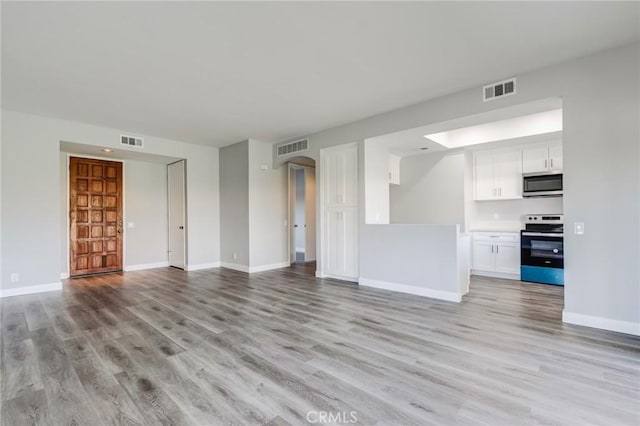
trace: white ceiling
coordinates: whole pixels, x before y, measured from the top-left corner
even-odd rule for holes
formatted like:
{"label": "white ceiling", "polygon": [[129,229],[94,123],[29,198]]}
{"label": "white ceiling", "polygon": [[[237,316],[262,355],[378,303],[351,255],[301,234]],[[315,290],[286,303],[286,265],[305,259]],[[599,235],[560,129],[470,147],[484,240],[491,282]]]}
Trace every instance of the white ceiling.
{"label": "white ceiling", "polygon": [[274,142],[324,129],[463,89],[495,81],[564,60],[638,40],[638,3],[588,2],[471,2],[467,3],[413,2],[280,2],[234,3],[206,2],[2,2],[2,108],[114,127],[124,131],[219,146],[250,138]]}

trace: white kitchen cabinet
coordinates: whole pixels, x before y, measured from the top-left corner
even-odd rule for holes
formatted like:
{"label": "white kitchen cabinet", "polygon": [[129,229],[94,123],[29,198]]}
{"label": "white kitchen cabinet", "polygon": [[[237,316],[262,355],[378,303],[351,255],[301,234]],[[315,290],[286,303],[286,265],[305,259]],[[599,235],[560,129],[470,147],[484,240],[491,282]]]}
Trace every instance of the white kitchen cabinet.
{"label": "white kitchen cabinet", "polygon": [[495,245],[495,271],[499,273],[516,274],[520,274],[520,245],[517,243],[500,242]]}
{"label": "white kitchen cabinet", "polygon": [[563,167],[563,156],[562,143],[558,141],[549,143],[539,144],[524,147],[522,153],[523,173],[541,173],[555,171],[561,171]]}
{"label": "white kitchen cabinet", "polygon": [[549,167],[551,171],[562,171],[563,167],[563,148],[562,143],[557,143],[549,145]]}
{"label": "white kitchen cabinet", "polygon": [[397,156],[398,155],[389,154],[389,183],[391,184],[400,185],[400,163],[401,157]]}
{"label": "white kitchen cabinet", "polygon": [[484,151],[476,152],[474,156],[474,200],[491,200],[518,199],[522,198],[522,159],[520,150],[502,150],[498,151]]}
{"label": "white kitchen cabinet", "polygon": [[473,237],[473,248],[472,273],[476,275],[513,279],[520,279],[520,245],[518,233],[500,233],[474,232]]}
{"label": "white kitchen cabinet", "polygon": [[493,242],[479,241],[474,241],[472,254],[473,260],[473,270],[484,270],[488,271],[495,270],[495,246]]}
{"label": "white kitchen cabinet", "polygon": [[321,150],[322,202],[322,242],[321,275],[346,280],[357,281],[358,275],[358,253],[357,249],[358,237],[358,205],[358,157],[356,143]]}

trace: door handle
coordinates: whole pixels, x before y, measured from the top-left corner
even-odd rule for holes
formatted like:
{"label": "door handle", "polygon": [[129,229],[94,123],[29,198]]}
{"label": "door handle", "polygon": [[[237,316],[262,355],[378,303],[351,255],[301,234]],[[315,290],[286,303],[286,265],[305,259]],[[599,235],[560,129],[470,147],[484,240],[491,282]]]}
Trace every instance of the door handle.
{"label": "door handle", "polygon": [[183,230],[184,228],[184,226],[179,226],[178,229]]}
{"label": "door handle", "polygon": [[491,248],[491,252],[494,253],[494,247],[492,244]]}
{"label": "door handle", "polygon": [[499,254],[499,247],[500,246],[496,245],[496,253]]}
{"label": "door handle", "polygon": [[550,168],[553,169],[553,159],[550,159]]}
{"label": "door handle", "polygon": [[548,166],[548,160],[546,159],[544,160],[545,162],[544,168],[546,169],[548,168],[547,164]]}
{"label": "door handle", "polygon": [[293,226],[296,228],[299,226],[296,224]]}

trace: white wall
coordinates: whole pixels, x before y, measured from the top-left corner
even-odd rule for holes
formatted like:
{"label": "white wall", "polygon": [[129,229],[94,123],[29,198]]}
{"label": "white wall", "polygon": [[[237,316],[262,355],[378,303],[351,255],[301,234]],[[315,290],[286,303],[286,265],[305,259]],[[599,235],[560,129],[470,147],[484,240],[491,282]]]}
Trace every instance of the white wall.
{"label": "white wall", "polygon": [[360,284],[370,286],[389,289],[459,302],[461,298],[458,264],[458,228],[455,224],[450,226],[403,224],[394,224],[390,225],[365,225],[366,232],[361,232],[361,246],[369,248],[360,254]]}
{"label": "white wall", "polygon": [[[102,146],[120,150],[119,141],[121,130],[102,127],[2,110],[2,237],[2,290],[60,282],[62,242],[61,224],[66,218],[62,212],[61,187],[62,183],[61,170],[60,141],[72,142],[95,146],[97,154]],[[210,148],[143,135],[145,139],[144,152],[171,157],[187,158],[187,177],[188,265],[211,265],[219,261],[219,232],[218,149]],[[12,284],[9,278],[12,271],[20,273],[20,281]]]}
{"label": "white wall", "polygon": [[221,232],[221,262],[249,267],[249,182],[248,161],[249,141],[245,141],[220,148],[220,198],[221,206],[220,210]]}
{"label": "white wall", "polygon": [[[285,222],[288,216],[288,167],[273,168],[271,155],[272,145],[254,140],[248,140],[221,148],[220,155],[222,254],[222,265],[247,272],[253,272],[289,265],[288,252],[288,234]],[[237,253],[237,259],[233,258],[233,253]]]}
{"label": "white wall", "polygon": [[[310,149],[304,154],[318,160],[320,149],[360,140],[360,149],[367,138],[468,116],[518,104],[556,97],[563,98],[563,133],[565,182],[564,213],[568,229],[572,228],[574,222],[585,222],[587,232],[581,236],[570,233],[565,234],[565,321],[640,333],[640,206],[639,103],[640,47],[638,43],[518,75],[518,94],[489,102],[482,102],[481,89],[477,87],[306,136],[310,142]],[[274,148],[274,161],[285,162],[286,158],[277,158]],[[321,183],[322,170],[318,167],[317,177]],[[360,243],[360,254],[368,249]],[[367,227],[361,227],[361,234],[367,232]],[[364,215],[362,211],[360,224],[364,224]],[[359,163],[362,171],[364,156]],[[365,178],[361,175],[360,186]]]}
{"label": "white wall", "polygon": [[464,152],[459,150],[404,157],[401,161],[400,173],[401,177],[401,185],[392,185],[390,189],[391,223],[421,224],[437,224],[446,225],[459,224],[463,230],[465,223],[465,200],[464,181],[465,175]]}
{"label": "white wall", "polygon": [[390,220],[389,179],[389,153],[387,147],[373,141],[365,141],[364,146],[364,181],[365,203],[365,223],[370,224],[388,224]]}
{"label": "white wall", "polygon": [[250,140],[249,145],[249,224],[250,246],[250,267],[252,272],[265,268],[289,266],[288,245],[288,231],[286,223],[288,216],[287,208],[288,204],[288,167],[272,168],[272,144]]}

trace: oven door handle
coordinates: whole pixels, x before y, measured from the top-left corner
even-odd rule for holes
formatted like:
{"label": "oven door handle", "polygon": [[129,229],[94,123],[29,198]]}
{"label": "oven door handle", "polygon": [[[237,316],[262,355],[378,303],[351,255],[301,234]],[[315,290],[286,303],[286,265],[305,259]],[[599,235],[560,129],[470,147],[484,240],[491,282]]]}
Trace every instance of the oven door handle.
{"label": "oven door handle", "polygon": [[543,237],[563,237],[564,233],[552,233],[532,232],[522,232],[522,236],[526,236]]}

